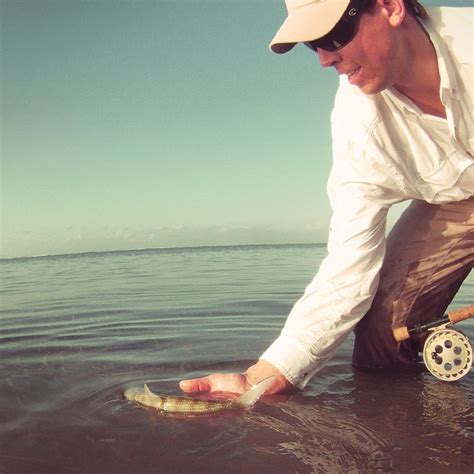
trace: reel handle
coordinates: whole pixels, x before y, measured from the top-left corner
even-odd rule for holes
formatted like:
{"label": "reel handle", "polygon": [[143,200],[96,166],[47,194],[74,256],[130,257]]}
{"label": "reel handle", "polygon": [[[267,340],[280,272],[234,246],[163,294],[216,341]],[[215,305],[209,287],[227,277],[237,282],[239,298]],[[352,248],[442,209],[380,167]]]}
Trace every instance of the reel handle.
{"label": "reel handle", "polygon": [[449,312],[440,319],[428,323],[423,325],[416,325],[410,329],[406,326],[393,329],[393,334],[394,338],[398,343],[408,339],[415,334],[419,334],[433,327],[445,324],[453,324],[469,318],[474,317],[474,305],[470,305],[470,306],[451,311]]}

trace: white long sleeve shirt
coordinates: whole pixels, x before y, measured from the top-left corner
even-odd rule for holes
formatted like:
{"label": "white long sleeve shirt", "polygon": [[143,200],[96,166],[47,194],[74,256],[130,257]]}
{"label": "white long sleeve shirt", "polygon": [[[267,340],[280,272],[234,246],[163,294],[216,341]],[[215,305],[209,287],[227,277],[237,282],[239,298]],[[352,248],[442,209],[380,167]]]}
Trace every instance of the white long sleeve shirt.
{"label": "white long sleeve shirt", "polygon": [[261,357],[275,366],[295,385],[301,388],[330,359],[358,322],[369,309],[378,286],[380,269],[385,255],[385,229],[387,212],[391,205],[409,199],[416,199],[438,204],[466,199],[474,194],[473,45],[473,8],[428,7],[429,20],[422,22],[437,52],[440,77],[440,97],[446,109],[447,120],[425,114],[405,96],[392,89],[373,95],[365,95],[342,75],[331,118],[333,141],[333,165],[328,184],[328,193],[333,211],[328,242],[328,253],[314,279],[294,306],[280,335]]}

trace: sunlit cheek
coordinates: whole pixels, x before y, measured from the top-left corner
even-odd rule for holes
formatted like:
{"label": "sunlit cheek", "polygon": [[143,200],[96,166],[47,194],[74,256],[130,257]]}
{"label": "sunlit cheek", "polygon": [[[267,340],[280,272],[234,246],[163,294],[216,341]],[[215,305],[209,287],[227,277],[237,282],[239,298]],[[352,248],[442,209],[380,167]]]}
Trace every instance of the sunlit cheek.
{"label": "sunlit cheek", "polygon": [[367,89],[371,88],[369,93],[375,93],[380,92],[391,86],[395,82],[396,66],[390,47],[389,49],[386,44],[375,48],[373,44],[366,52],[363,65],[364,69],[364,77],[367,82]]}

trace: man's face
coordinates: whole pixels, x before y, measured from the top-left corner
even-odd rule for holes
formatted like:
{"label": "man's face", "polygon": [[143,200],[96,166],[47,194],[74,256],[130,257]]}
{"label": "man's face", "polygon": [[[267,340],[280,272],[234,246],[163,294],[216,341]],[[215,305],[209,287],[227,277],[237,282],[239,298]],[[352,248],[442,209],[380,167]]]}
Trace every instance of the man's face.
{"label": "man's face", "polygon": [[382,9],[377,2],[373,11],[365,13],[361,16],[358,31],[352,41],[339,50],[331,52],[318,48],[317,52],[322,67],[334,67],[339,74],[346,74],[350,83],[359,87],[365,94],[374,94],[394,85],[401,80],[403,62],[400,45],[400,39],[397,28],[393,28]]}

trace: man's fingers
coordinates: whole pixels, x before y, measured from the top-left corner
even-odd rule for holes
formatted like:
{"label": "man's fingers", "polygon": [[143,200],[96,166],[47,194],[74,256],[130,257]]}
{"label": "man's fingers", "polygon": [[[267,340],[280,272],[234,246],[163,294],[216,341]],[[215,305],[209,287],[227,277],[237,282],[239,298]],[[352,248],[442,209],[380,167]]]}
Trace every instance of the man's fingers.
{"label": "man's fingers", "polygon": [[204,377],[200,378],[183,380],[178,384],[183,392],[191,393],[194,392],[207,392],[211,391],[212,384],[210,382],[208,377]]}

